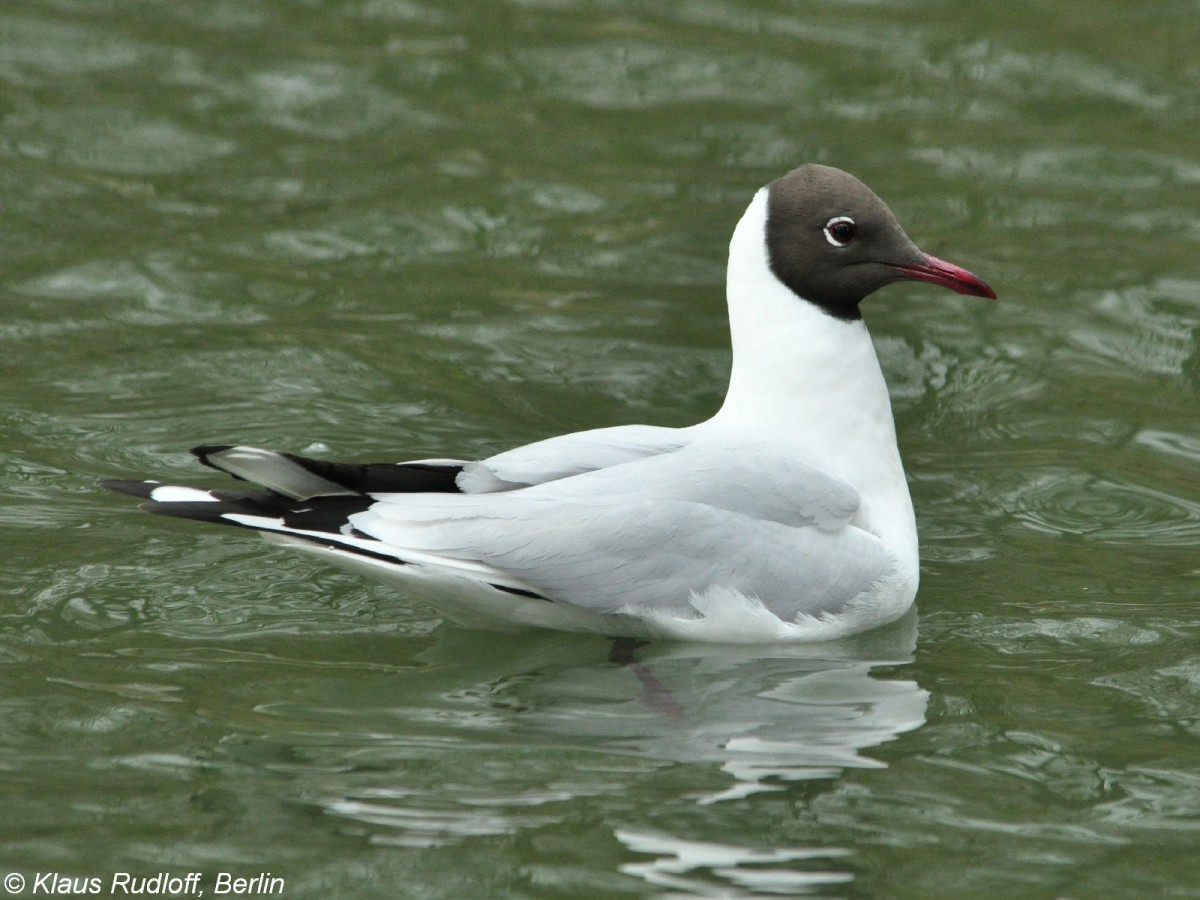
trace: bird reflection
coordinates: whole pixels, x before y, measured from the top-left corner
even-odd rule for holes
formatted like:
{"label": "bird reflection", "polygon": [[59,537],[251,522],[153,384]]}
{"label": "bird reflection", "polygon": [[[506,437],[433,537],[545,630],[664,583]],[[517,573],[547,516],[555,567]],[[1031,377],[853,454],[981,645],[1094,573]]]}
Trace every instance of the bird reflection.
{"label": "bird reflection", "polygon": [[532,633],[482,641],[479,634],[448,626],[422,658],[449,662],[464,677],[464,660],[471,660],[472,699],[482,698],[511,715],[506,724],[539,744],[557,738],[660,760],[715,764],[733,783],[696,799],[706,804],[781,788],[782,783],[833,777],[848,768],[882,768],[885,764],[862,753],[924,724],[929,694],[910,679],[877,676],[873,670],[911,664],[915,648],[917,615],[911,613],[893,625],[842,641],[817,644],[723,645],[625,640],[612,643],[602,661],[580,644],[595,639]]}
{"label": "bird reflection", "polygon": [[609,661],[617,665],[628,667],[636,675],[642,686],[639,698],[648,708],[670,719],[682,718],[683,711],[670,692],[657,678],[649,668],[637,660],[635,651],[651,643],[644,640],[628,638],[614,638],[608,657]]}

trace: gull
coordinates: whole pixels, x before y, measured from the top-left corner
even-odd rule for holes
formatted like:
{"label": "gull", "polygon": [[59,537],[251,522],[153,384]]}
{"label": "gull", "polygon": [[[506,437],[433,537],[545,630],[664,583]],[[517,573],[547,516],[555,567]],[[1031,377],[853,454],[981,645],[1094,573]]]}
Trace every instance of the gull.
{"label": "gull", "polygon": [[148,481],[107,480],[103,487],[144,498],[149,512],[252,529],[274,541],[393,583],[450,619],[481,626],[533,626],[619,637],[748,642],[833,640],[894,621],[911,608],[918,588],[919,551],[915,518],[899,451],[887,386],[859,307],[864,298],[890,283],[915,280],[994,300],[995,292],[971,272],[920,251],[879,197],[857,179],[836,168],[808,163],[759,189],[732,233],[726,283],[733,361],[726,399],[713,418],[685,428],[627,424],[552,437],[480,460],[426,459],[395,463],[341,463],[244,446],[210,445],[192,450],[202,463],[257,487],[212,491]]}

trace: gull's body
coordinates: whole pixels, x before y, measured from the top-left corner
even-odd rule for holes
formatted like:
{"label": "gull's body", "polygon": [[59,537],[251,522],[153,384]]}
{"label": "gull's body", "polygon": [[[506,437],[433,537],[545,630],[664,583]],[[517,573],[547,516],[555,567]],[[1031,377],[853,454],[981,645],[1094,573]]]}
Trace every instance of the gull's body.
{"label": "gull's body", "polygon": [[728,287],[733,364],[727,399],[712,419],[683,429],[634,425],[575,433],[520,447],[481,461],[430,460],[390,465],[331,464],[252,448],[210,447],[195,451],[206,464],[262,486],[256,493],[212,492],[140,482],[110,482],[107,486],[149,498],[151,511],[250,527],[276,539],[400,583],[455,618],[632,635],[661,635],[726,641],[829,640],[892,621],[906,612],[916,595],[919,559],[915,521],[896,441],[888,391],[857,303],[871,291],[899,278],[926,280],[970,295],[995,296],[977,277],[918,251],[879,199],[848,174],[807,165],[758,192],[736,229],[730,247]]}

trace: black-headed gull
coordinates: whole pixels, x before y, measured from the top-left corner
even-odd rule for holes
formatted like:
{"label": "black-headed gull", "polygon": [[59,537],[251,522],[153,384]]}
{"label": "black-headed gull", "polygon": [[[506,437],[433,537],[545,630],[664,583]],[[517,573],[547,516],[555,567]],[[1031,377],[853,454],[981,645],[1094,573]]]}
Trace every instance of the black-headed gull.
{"label": "black-headed gull", "polygon": [[204,464],[259,486],[251,490],[210,491],[143,481],[105,481],[111,489],[145,498],[150,512],[250,528],[278,541],[397,583],[452,618],[634,636],[667,636],[718,641],[829,640],[891,622],[911,607],[918,585],[918,546],[914,515],[897,445],[888,391],[858,306],[867,295],[896,280],[922,280],[964,294],[994,298],[993,289],[971,273],[919,251],[881,200],[856,178],[835,168],[805,164],[758,191],[732,234],[727,285],[733,359],[727,398],[712,419],[681,429],[634,424],[562,435],[475,461],[436,459],[393,464],[343,464],[241,446],[208,446],[193,451]]}

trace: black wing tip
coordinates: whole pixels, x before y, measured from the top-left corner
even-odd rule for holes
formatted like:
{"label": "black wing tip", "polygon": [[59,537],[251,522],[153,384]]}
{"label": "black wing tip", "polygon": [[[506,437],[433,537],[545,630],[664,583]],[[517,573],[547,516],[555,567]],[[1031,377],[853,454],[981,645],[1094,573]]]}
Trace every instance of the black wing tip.
{"label": "black wing tip", "polygon": [[189,452],[202,464],[208,467],[224,472],[225,471],[210,461],[209,457],[218,453],[232,449],[234,445],[210,444],[212,445],[202,445],[191,448]]}
{"label": "black wing tip", "polygon": [[222,444],[211,444],[207,445],[201,445],[191,448],[189,452],[199,458],[203,457],[227,450],[232,449],[234,445]]}
{"label": "black wing tip", "polygon": [[158,502],[152,501],[140,504],[138,508],[145,512],[172,518],[243,527],[251,527],[228,517],[226,513],[234,513],[239,511],[219,502]]}
{"label": "black wing tip", "polygon": [[150,499],[153,490],[161,486],[161,482],[142,480],[120,479],[101,479],[96,482],[97,487],[107,490],[144,499]]}
{"label": "black wing tip", "polygon": [[239,511],[222,502],[162,502],[153,500],[153,492],[164,485],[160,482],[154,481],[119,479],[103,479],[96,482],[98,487],[147,501],[138,505],[139,510],[151,513],[170,517],[237,525],[238,522],[223,517],[225,512]]}

